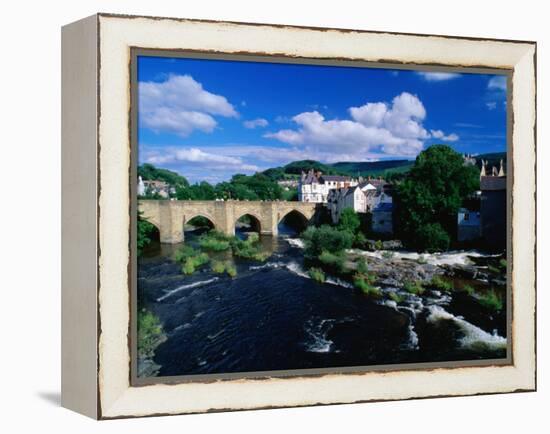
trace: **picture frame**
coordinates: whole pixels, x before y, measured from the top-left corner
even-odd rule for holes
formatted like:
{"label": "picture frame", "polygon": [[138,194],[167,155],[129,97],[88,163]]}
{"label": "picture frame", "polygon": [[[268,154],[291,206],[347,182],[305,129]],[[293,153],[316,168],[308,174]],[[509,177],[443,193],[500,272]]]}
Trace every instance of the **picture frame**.
{"label": "picture frame", "polygon": [[[516,41],[334,29],[98,14],[65,26],[62,32],[62,222],[62,405],[92,418],[99,419],[345,403],[530,391],[536,390],[536,342],[535,338],[536,288],[535,270],[536,222],[536,42]],[[455,71],[498,71],[508,77],[508,171],[513,173],[508,178],[508,296],[509,353],[503,361],[488,360],[480,363],[437,363],[418,366],[399,365],[364,369],[331,369],[280,374],[259,371],[249,375],[213,376],[157,381],[140,381],[136,377],[136,292],[135,218],[137,214],[136,193],[136,139],[135,68],[137,52],[217,58],[272,60],[302,64],[346,64],[448,73]]]}

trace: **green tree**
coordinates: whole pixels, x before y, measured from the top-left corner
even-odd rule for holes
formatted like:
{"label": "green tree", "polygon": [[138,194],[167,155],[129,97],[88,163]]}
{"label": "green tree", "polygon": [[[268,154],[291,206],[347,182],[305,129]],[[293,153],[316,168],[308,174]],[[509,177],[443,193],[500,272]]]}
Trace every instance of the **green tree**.
{"label": "green tree", "polygon": [[151,234],[155,231],[155,226],[146,220],[142,218],[141,213],[138,213],[137,230],[137,248],[138,256],[140,256],[144,248],[151,243],[152,239],[151,238]]}
{"label": "green tree", "polygon": [[361,224],[360,218],[353,208],[345,208],[342,212],[339,221],[338,225],[339,229],[348,231],[353,234],[356,234]]}
{"label": "green tree", "polygon": [[328,225],[323,225],[319,227],[311,226],[303,232],[302,237],[305,242],[305,253],[309,258],[317,259],[324,251],[332,253],[338,253],[343,251],[343,250],[351,248],[354,240],[353,234],[347,231],[342,231]]}
{"label": "green tree", "polygon": [[405,180],[397,186],[395,198],[397,227],[401,238],[408,247],[420,250],[443,250],[448,248],[450,236],[453,230],[457,212],[464,199],[479,187],[479,172],[475,166],[464,165],[463,157],[447,145],[434,145],[420,153]]}

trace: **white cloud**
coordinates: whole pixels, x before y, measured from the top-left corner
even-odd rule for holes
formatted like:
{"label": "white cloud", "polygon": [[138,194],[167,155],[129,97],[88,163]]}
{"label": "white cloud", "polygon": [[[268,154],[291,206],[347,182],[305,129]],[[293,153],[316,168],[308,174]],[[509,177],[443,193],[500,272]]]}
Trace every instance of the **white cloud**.
{"label": "white cloud", "polygon": [[436,139],[439,139],[445,141],[452,142],[457,141],[459,140],[459,136],[457,134],[453,133],[447,135],[441,130],[430,130],[431,136]]}
{"label": "white cloud", "polygon": [[143,126],[157,132],[170,132],[186,138],[196,129],[208,133],[213,131],[217,124],[214,116],[233,117],[238,117],[238,113],[233,106],[225,97],[206,91],[201,84],[188,75],[170,75],[164,82],[140,82],[138,87],[139,107],[140,120]]}
{"label": "white cloud", "polygon": [[199,166],[204,169],[217,170],[225,170],[230,169],[234,171],[239,170],[249,172],[254,172],[260,169],[255,165],[245,163],[241,158],[225,155],[221,155],[218,153],[206,152],[197,148],[177,148],[173,147],[165,148],[164,147],[160,150],[155,150],[150,148],[145,151],[144,161],[152,164],[164,166],[175,166],[184,163],[191,163],[195,167]]}
{"label": "white cloud", "polygon": [[493,110],[496,109],[497,103],[493,101],[489,101],[491,102],[486,102],[486,106],[489,110]]}
{"label": "white cloud", "polygon": [[243,124],[247,129],[254,129],[258,127],[262,128],[268,126],[268,124],[269,124],[267,120],[262,118],[256,118],[258,119],[244,121]]}
{"label": "white cloud", "polygon": [[417,72],[417,74],[427,81],[434,82],[445,81],[457,78],[461,76],[461,74],[457,73],[434,72]]}
{"label": "white cloud", "polygon": [[427,113],[422,103],[417,96],[404,92],[394,98],[391,105],[383,102],[368,103],[359,107],[350,107],[349,112],[352,120],[327,120],[317,111],[300,113],[292,118],[297,125],[298,129],[285,129],[263,135],[269,138],[273,138],[288,144],[318,152],[329,152],[339,156],[346,155],[361,158],[373,153],[406,156],[414,156],[423,149],[423,141],[431,136],[421,124]]}
{"label": "white cloud", "polygon": [[493,90],[506,91],[507,85],[507,83],[506,76],[502,76],[498,75],[500,76],[494,76],[489,80],[488,85],[488,89]]}

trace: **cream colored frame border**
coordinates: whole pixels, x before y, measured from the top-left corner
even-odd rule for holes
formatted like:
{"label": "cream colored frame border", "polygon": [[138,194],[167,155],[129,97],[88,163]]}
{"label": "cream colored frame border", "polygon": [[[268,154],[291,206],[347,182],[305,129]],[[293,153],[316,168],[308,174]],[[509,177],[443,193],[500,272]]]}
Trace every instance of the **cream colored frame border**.
{"label": "cream colored frame border", "polygon": [[[98,417],[107,418],[290,406],[507,392],[535,389],[535,185],[535,43],[316,29],[277,26],[99,15],[99,218],[99,342]],[[129,193],[128,176],[130,163],[128,115],[129,111],[130,47],[195,50],[234,53],[256,53],[329,59],[350,59],[449,66],[466,66],[513,69],[513,155],[514,177],[522,181],[513,185],[513,334],[513,366],[471,367],[414,371],[375,372],[264,380],[223,380],[205,383],[162,384],[130,387],[128,335],[129,313]]]}

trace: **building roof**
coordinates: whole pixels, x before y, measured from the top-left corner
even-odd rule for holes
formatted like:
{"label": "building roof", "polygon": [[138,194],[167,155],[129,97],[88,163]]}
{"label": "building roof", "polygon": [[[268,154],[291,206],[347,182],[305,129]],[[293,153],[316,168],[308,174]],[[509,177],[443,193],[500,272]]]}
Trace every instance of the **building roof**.
{"label": "building roof", "polygon": [[506,190],[506,177],[494,176],[481,176],[480,181],[480,189],[483,191],[493,191]]}

